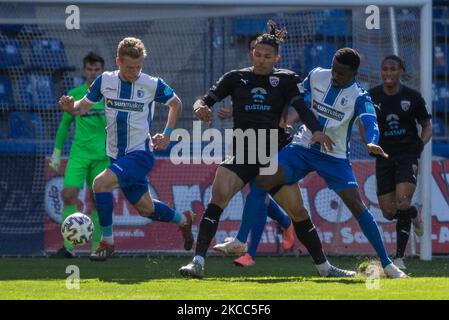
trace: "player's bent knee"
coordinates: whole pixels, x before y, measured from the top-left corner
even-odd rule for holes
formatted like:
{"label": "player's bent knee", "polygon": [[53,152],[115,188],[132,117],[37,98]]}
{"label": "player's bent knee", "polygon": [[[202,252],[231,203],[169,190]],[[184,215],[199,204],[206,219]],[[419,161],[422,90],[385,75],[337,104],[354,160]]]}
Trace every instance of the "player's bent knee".
{"label": "player's bent knee", "polygon": [[409,197],[403,196],[405,197],[397,197],[396,201],[396,205],[398,210],[407,210],[411,205],[411,200]]}
{"label": "player's bent knee", "polygon": [[297,222],[306,220],[309,218],[309,214],[306,208],[304,207],[298,207],[300,208],[296,208],[291,212],[293,213],[291,217],[293,221]]}

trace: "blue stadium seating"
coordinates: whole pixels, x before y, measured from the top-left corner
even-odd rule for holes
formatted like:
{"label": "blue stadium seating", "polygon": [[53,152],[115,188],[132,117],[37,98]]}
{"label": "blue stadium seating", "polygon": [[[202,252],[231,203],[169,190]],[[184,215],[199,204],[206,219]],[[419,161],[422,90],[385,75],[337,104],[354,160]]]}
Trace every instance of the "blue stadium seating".
{"label": "blue stadium seating", "polygon": [[436,81],[436,82],[433,86],[433,104],[435,111],[441,113],[448,112],[449,110],[449,89],[447,85],[444,81]]}
{"label": "blue stadium seating", "polygon": [[448,73],[449,69],[449,63],[448,46],[442,43],[440,44],[437,43],[433,49],[434,49],[434,58],[433,60],[434,68],[436,75],[444,76],[447,71]]}
{"label": "blue stadium seating", "polygon": [[[352,31],[350,23],[350,19],[348,19],[346,10],[324,10],[325,19],[323,23],[317,28],[317,34],[320,34],[324,36],[350,36]],[[320,11],[319,13],[320,17],[322,14]]]}
{"label": "blue stadium seating", "polygon": [[69,67],[67,63],[67,60],[62,41],[55,39],[34,39],[31,44],[31,63],[32,67],[42,68],[49,69],[61,69]]}
{"label": "blue stadium seating", "polygon": [[63,84],[64,92],[65,94],[72,89],[81,85],[85,83],[85,81],[84,77],[78,76],[73,76],[75,77],[70,76],[67,76],[63,77]]}
{"label": "blue stadium seating", "polygon": [[51,77],[43,75],[25,75],[20,78],[19,84],[19,93],[21,100],[21,104],[29,108],[47,109],[56,108],[57,106],[57,102],[55,98],[55,92],[53,84]]}
{"label": "blue stadium seating", "polygon": [[360,73],[368,74],[374,71],[380,71],[380,66],[381,62],[384,57],[381,52],[377,49],[375,44],[365,43],[359,43],[355,49],[360,53],[361,57],[361,64],[359,70]]}
{"label": "blue stadium seating", "polygon": [[301,55],[297,45],[289,43],[280,46],[280,49],[281,59],[277,65],[278,68],[283,68],[292,70],[296,72],[297,73],[301,73],[301,68],[300,59]]}
{"label": "blue stadium seating", "polygon": [[238,18],[233,20],[233,30],[234,34],[244,36],[252,36],[258,33],[260,33],[265,32],[267,27],[266,28],[267,20],[265,19],[252,19],[242,18]]}
{"label": "blue stadium seating", "polygon": [[434,8],[433,10],[434,34],[437,36],[445,36],[449,34],[449,8],[447,7],[440,7],[438,8]]}
{"label": "blue stadium seating", "polygon": [[10,80],[7,76],[4,76],[0,75],[0,108],[6,108],[6,109],[12,106],[13,104],[13,99],[12,88]]}
{"label": "blue stadium seating", "polygon": [[313,68],[317,67],[330,68],[332,63],[332,59],[334,54],[337,49],[336,45],[332,43],[314,42],[316,43],[305,45],[305,71],[306,73],[310,72]]}
{"label": "blue stadium seating", "polygon": [[445,124],[443,120],[433,117],[432,120],[433,136],[440,137],[444,136],[445,134]]}
{"label": "blue stadium seating", "polygon": [[0,39],[0,68],[4,68],[19,67],[23,65],[23,62],[21,54],[21,47],[19,41],[14,39]]}
{"label": "blue stadium seating", "polygon": [[30,112],[13,112],[8,115],[8,135],[9,139],[37,139],[39,140],[44,138],[44,126],[41,118],[38,114]]}

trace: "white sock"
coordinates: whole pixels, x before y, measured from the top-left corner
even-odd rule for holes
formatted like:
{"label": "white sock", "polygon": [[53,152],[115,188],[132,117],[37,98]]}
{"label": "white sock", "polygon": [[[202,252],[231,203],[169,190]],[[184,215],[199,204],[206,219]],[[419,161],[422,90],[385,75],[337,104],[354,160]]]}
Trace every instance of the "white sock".
{"label": "white sock", "polygon": [[113,245],[114,243],[114,241],[113,236],[102,236],[102,240],[109,244],[109,245]]}
{"label": "white sock", "polygon": [[323,263],[318,265],[315,265],[318,271],[321,276],[327,276],[330,268],[331,268],[331,264],[326,260],[327,261]]}
{"label": "white sock", "polygon": [[198,256],[198,255],[194,257],[193,260],[194,263],[198,263],[202,265],[204,268],[205,260],[202,256]]}

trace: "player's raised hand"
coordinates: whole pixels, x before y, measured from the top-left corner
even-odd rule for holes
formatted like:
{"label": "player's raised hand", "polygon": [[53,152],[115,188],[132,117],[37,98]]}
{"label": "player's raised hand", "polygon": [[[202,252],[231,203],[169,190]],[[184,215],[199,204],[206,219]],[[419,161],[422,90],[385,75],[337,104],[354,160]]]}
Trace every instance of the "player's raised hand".
{"label": "player's raised hand", "polygon": [[217,113],[219,118],[224,119],[232,117],[233,107],[231,106],[224,106],[219,109]]}
{"label": "player's raised hand", "polygon": [[73,97],[69,96],[62,96],[59,100],[59,104],[62,110],[63,110],[71,114],[74,106],[74,103],[75,101]]}
{"label": "player's raised hand", "polygon": [[329,152],[333,150],[333,146],[335,145],[334,141],[328,136],[322,132],[320,131],[315,131],[312,136],[310,143],[311,144],[319,143],[324,148],[326,152]]}
{"label": "player's raised hand", "polygon": [[384,158],[388,158],[389,157],[380,146],[373,143],[368,143],[370,144],[367,144],[368,153],[371,155],[378,155]]}
{"label": "player's raised hand", "polygon": [[195,109],[195,113],[196,115],[200,120],[209,124],[211,123],[212,116],[212,112],[210,108],[208,106],[204,105],[202,106],[200,106]]}
{"label": "player's raised hand", "polygon": [[170,136],[169,134],[159,133],[157,134],[155,134],[152,138],[153,143],[153,147],[156,151],[168,149],[166,148],[169,146],[170,140]]}

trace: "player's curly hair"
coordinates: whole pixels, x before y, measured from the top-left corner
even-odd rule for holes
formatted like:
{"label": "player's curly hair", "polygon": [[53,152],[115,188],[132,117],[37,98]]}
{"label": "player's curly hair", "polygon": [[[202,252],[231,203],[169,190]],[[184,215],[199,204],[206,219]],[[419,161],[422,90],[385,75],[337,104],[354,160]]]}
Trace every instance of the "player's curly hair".
{"label": "player's curly hair", "polygon": [[124,56],[128,56],[134,59],[147,56],[146,49],[143,42],[139,39],[134,37],[125,37],[119,44],[117,48],[117,55],[122,61]]}
{"label": "player's curly hair", "polygon": [[279,47],[284,41],[286,37],[287,33],[286,28],[284,27],[280,29],[278,29],[276,23],[272,20],[270,19],[267,23],[268,32],[263,34],[257,38],[256,42],[256,46],[258,44],[264,44],[269,45],[275,48],[276,52],[278,52],[279,48]]}

